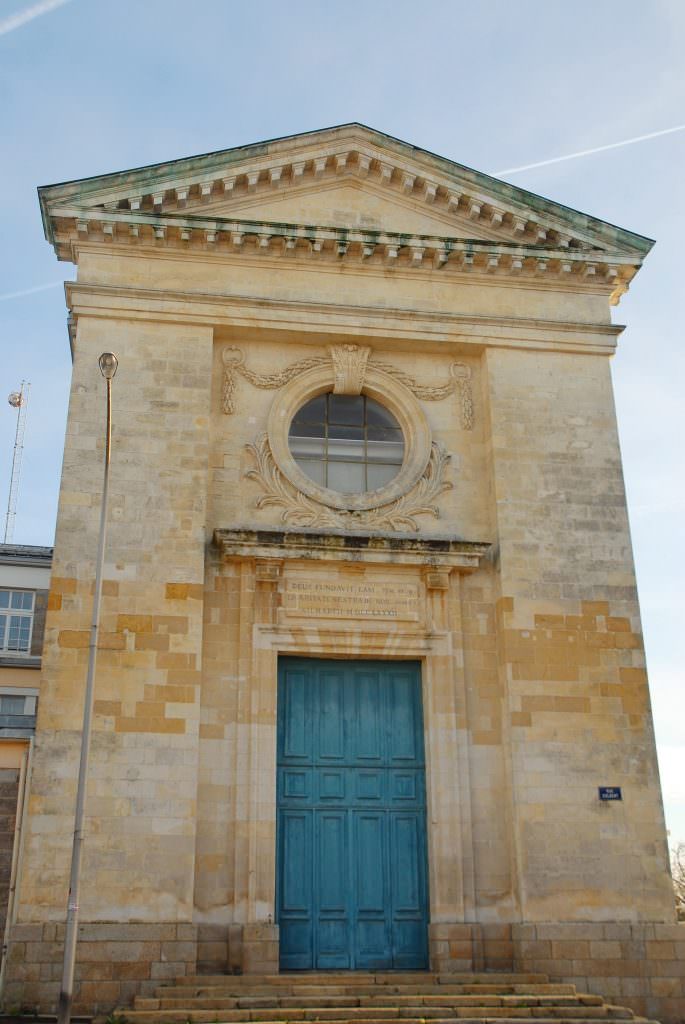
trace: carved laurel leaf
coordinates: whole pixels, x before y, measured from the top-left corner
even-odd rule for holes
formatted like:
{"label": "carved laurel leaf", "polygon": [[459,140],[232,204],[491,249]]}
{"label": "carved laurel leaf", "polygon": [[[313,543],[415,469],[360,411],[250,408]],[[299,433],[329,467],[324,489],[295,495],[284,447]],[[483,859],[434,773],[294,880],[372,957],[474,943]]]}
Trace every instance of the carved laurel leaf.
{"label": "carved laurel leaf", "polygon": [[415,487],[407,494],[389,504],[367,512],[364,525],[380,528],[400,529],[407,528],[414,530],[418,528],[416,517],[422,515],[431,515],[438,519],[440,515],[439,509],[434,503],[439,496],[452,488],[452,483],[442,479],[450,456],[441,445],[433,441],[429,462],[424,474]]}
{"label": "carved laurel leaf", "polygon": [[336,512],[316,503],[289,483],[278,468],[273,457],[266,432],[257,439],[256,444],[247,444],[246,449],[255,461],[255,466],[246,472],[245,476],[256,481],[266,493],[256,501],[257,508],[276,507],[282,508],[281,521],[300,526],[340,526]]}
{"label": "carved laurel leaf", "polygon": [[469,430],[473,429],[474,411],[473,399],[470,379],[466,378],[459,379],[458,383],[460,392],[462,411],[462,425],[465,430]]}
{"label": "carved laurel leaf", "polygon": [[247,444],[246,449],[254,462],[254,467],[246,471],[245,476],[257,482],[264,492],[256,503],[257,508],[277,507],[282,509],[281,522],[303,527],[324,527],[344,529],[367,528],[398,530],[418,530],[417,516],[428,515],[439,518],[440,512],[435,502],[440,495],[452,488],[452,484],[443,478],[450,456],[441,445],[434,442],[426,471],[418,483],[408,494],[375,509],[359,511],[349,511],[333,509],[314,500],[296,489],[284,476],[276,464],[265,432],[252,444]]}

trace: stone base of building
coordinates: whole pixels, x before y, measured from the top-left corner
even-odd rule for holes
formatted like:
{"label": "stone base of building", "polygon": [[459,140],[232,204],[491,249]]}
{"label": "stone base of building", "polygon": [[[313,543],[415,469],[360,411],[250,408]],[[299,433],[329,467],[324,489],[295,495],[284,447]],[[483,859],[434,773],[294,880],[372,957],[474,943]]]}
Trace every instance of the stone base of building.
{"label": "stone base of building", "polygon": [[579,991],[602,995],[609,1001],[628,1006],[640,1015],[666,1022],[681,1022],[685,1017],[685,924],[571,922],[504,925],[454,924],[433,925],[430,929],[431,969],[446,973],[468,971],[507,971],[548,974],[551,980],[575,984]]}
{"label": "stone base of building", "polygon": [[[80,925],[76,959],[73,1013],[79,1014],[107,1013],[117,1006],[130,1004],[135,996],[151,994],[162,982],[196,972],[198,945],[198,926],[176,922],[156,924],[86,923]],[[56,923],[36,924],[29,923],[14,925],[10,941],[3,1001],[5,1011],[16,1008],[44,1013],[54,1012],[58,1001],[62,968],[64,926]]]}
{"label": "stone base of building", "polygon": [[429,952],[431,969],[441,973],[453,973],[477,971],[513,971],[515,959],[511,924],[448,923],[429,925]]}
{"label": "stone base of building", "polygon": [[546,973],[553,979],[575,984],[580,991],[603,995],[608,1001],[620,1002],[641,1015],[669,1024],[685,1020],[685,924],[641,923],[579,923],[526,923],[512,926],[516,970]]}
{"label": "stone base of building", "polygon": [[[429,940],[431,970],[442,973],[505,971],[548,974],[551,980],[576,984],[579,991],[597,994],[633,1009],[637,1014],[671,1024],[685,1019],[685,924],[579,923],[499,924],[445,923],[430,925]],[[160,984],[194,973],[278,974],[278,926],[271,924],[219,925],[86,923],[79,927],[74,1013],[107,1013],[115,1007],[129,1005],[135,995],[151,995]],[[14,927],[9,952],[3,1008],[21,1008],[53,1013],[57,1002],[62,959],[63,926],[54,924],[21,924]]]}

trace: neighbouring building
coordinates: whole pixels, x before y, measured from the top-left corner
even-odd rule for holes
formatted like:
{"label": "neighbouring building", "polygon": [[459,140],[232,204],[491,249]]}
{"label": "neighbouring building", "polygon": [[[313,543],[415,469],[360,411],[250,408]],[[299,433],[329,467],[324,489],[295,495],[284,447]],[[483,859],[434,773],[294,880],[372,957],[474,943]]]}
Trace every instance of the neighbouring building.
{"label": "neighbouring building", "polygon": [[25,790],[36,718],[43,640],[49,588],[52,548],[32,545],[0,544],[0,934],[4,936],[7,916],[12,914],[14,889],[20,868],[21,834]]}
{"label": "neighbouring building", "polygon": [[682,1014],[685,941],[675,917],[610,373],[620,327],[610,314],[651,248],[652,241],[362,126],[349,125],[39,189],[46,234],[58,257],[78,267],[67,292],[74,363],[20,892],[10,948],[6,999],[54,1006],[58,988],[102,475],[104,392],[97,356],[116,352],[111,490],[78,952],[79,1006],[106,1009],[184,973],[227,971],[520,968],[568,979],[668,1021]]}

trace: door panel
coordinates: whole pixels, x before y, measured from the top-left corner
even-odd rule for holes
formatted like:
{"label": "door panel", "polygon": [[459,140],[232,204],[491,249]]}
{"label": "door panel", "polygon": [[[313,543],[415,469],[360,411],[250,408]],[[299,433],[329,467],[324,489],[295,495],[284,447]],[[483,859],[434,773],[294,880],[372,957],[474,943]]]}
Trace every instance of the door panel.
{"label": "door panel", "polygon": [[354,868],[356,907],[359,917],[385,914],[387,902],[386,881],[385,813],[354,812]]}
{"label": "door panel", "polygon": [[354,791],[358,802],[366,804],[373,803],[379,804],[383,803],[385,778],[384,773],[380,770],[360,770],[362,771],[351,772],[355,782]]}
{"label": "door panel", "polygon": [[420,890],[420,881],[421,875],[418,862],[418,855],[420,847],[419,824],[416,814],[393,814],[390,816],[392,837],[391,848],[391,876],[393,908],[395,915],[407,915],[416,914],[420,909],[423,899],[423,894]]}
{"label": "door panel", "polygon": [[423,736],[419,736],[417,697],[414,681],[407,673],[399,674],[390,680],[388,709],[390,749],[390,762],[415,762],[418,758],[419,743]]}
{"label": "door panel", "polygon": [[280,817],[279,840],[279,863],[282,867],[280,891],[281,920],[280,937],[280,950],[281,966],[285,969],[297,969],[301,962],[312,962],[313,941],[312,900],[313,895],[312,874],[312,811],[282,810]]}
{"label": "door panel", "polygon": [[320,672],[314,706],[318,703],[318,757],[320,761],[327,762],[336,760],[341,762],[345,760],[345,683],[342,671],[325,671]]}
{"label": "door panel", "polygon": [[318,852],[321,871],[319,891],[319,905],[321,913],[345,913],[347,894],[345,888],[345,882],[347,859],[347,825],[345,812],[332,812],[328,811],[317,814]]}
{"label": "door panel", "polygon": [[307,757],[309,750],[309,739],[311,732],[311,701],[308,696],[308,679],[305,673],[296,671],[289,674],[287,687],[284,692],[285,707],[282,722],[284,731],[283,740],[283,755],[290,761]]}
{"label": "door panel", "polygon": [[352,695],[354,710],[353,726],[354,730],[352,758],[357,762],[382,762],[382,730],[381,726],[382,706],[379,672],[371,673],[359,673]]}
{"label": "door panel", "polygon": [[427,881],[425,839],[425,776],[419,666],[413,663],[351,662],[285,658],[279,664],[278,733],[277,897],[282,969],[419,969],[427,966]]}
{"label": "door panel", "polygon": [[350,934],[348,914],[348,894],[345,886],[348,858],[347,812],[343,811],[325,811],[316,813],[317,836],[318,872],[318,918],[316,923],[317,967],[324,969],[335,969],[350,967]]}
{"label": "door panel", "polygon": [[346,790],[346,775],[343,769],[336,770],[327,768],[320,771],[318,775],[319,793],[319,798],[322,803],[336,803],[344,802]]}

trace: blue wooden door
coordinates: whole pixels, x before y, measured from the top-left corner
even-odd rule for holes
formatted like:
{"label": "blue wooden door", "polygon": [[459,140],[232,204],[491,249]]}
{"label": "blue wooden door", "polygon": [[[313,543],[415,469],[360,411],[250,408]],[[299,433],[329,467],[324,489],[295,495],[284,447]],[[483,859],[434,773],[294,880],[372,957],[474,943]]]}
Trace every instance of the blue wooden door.
{"label": "blue wooden door", "polygon": [[279,662],[278,731],[277,893],[281,968],[285,970],[328,969],[418,969],[427,968],[427,882],[425,822],[425,766],[419,665],[408,662],[343,661],[285,658]]}

